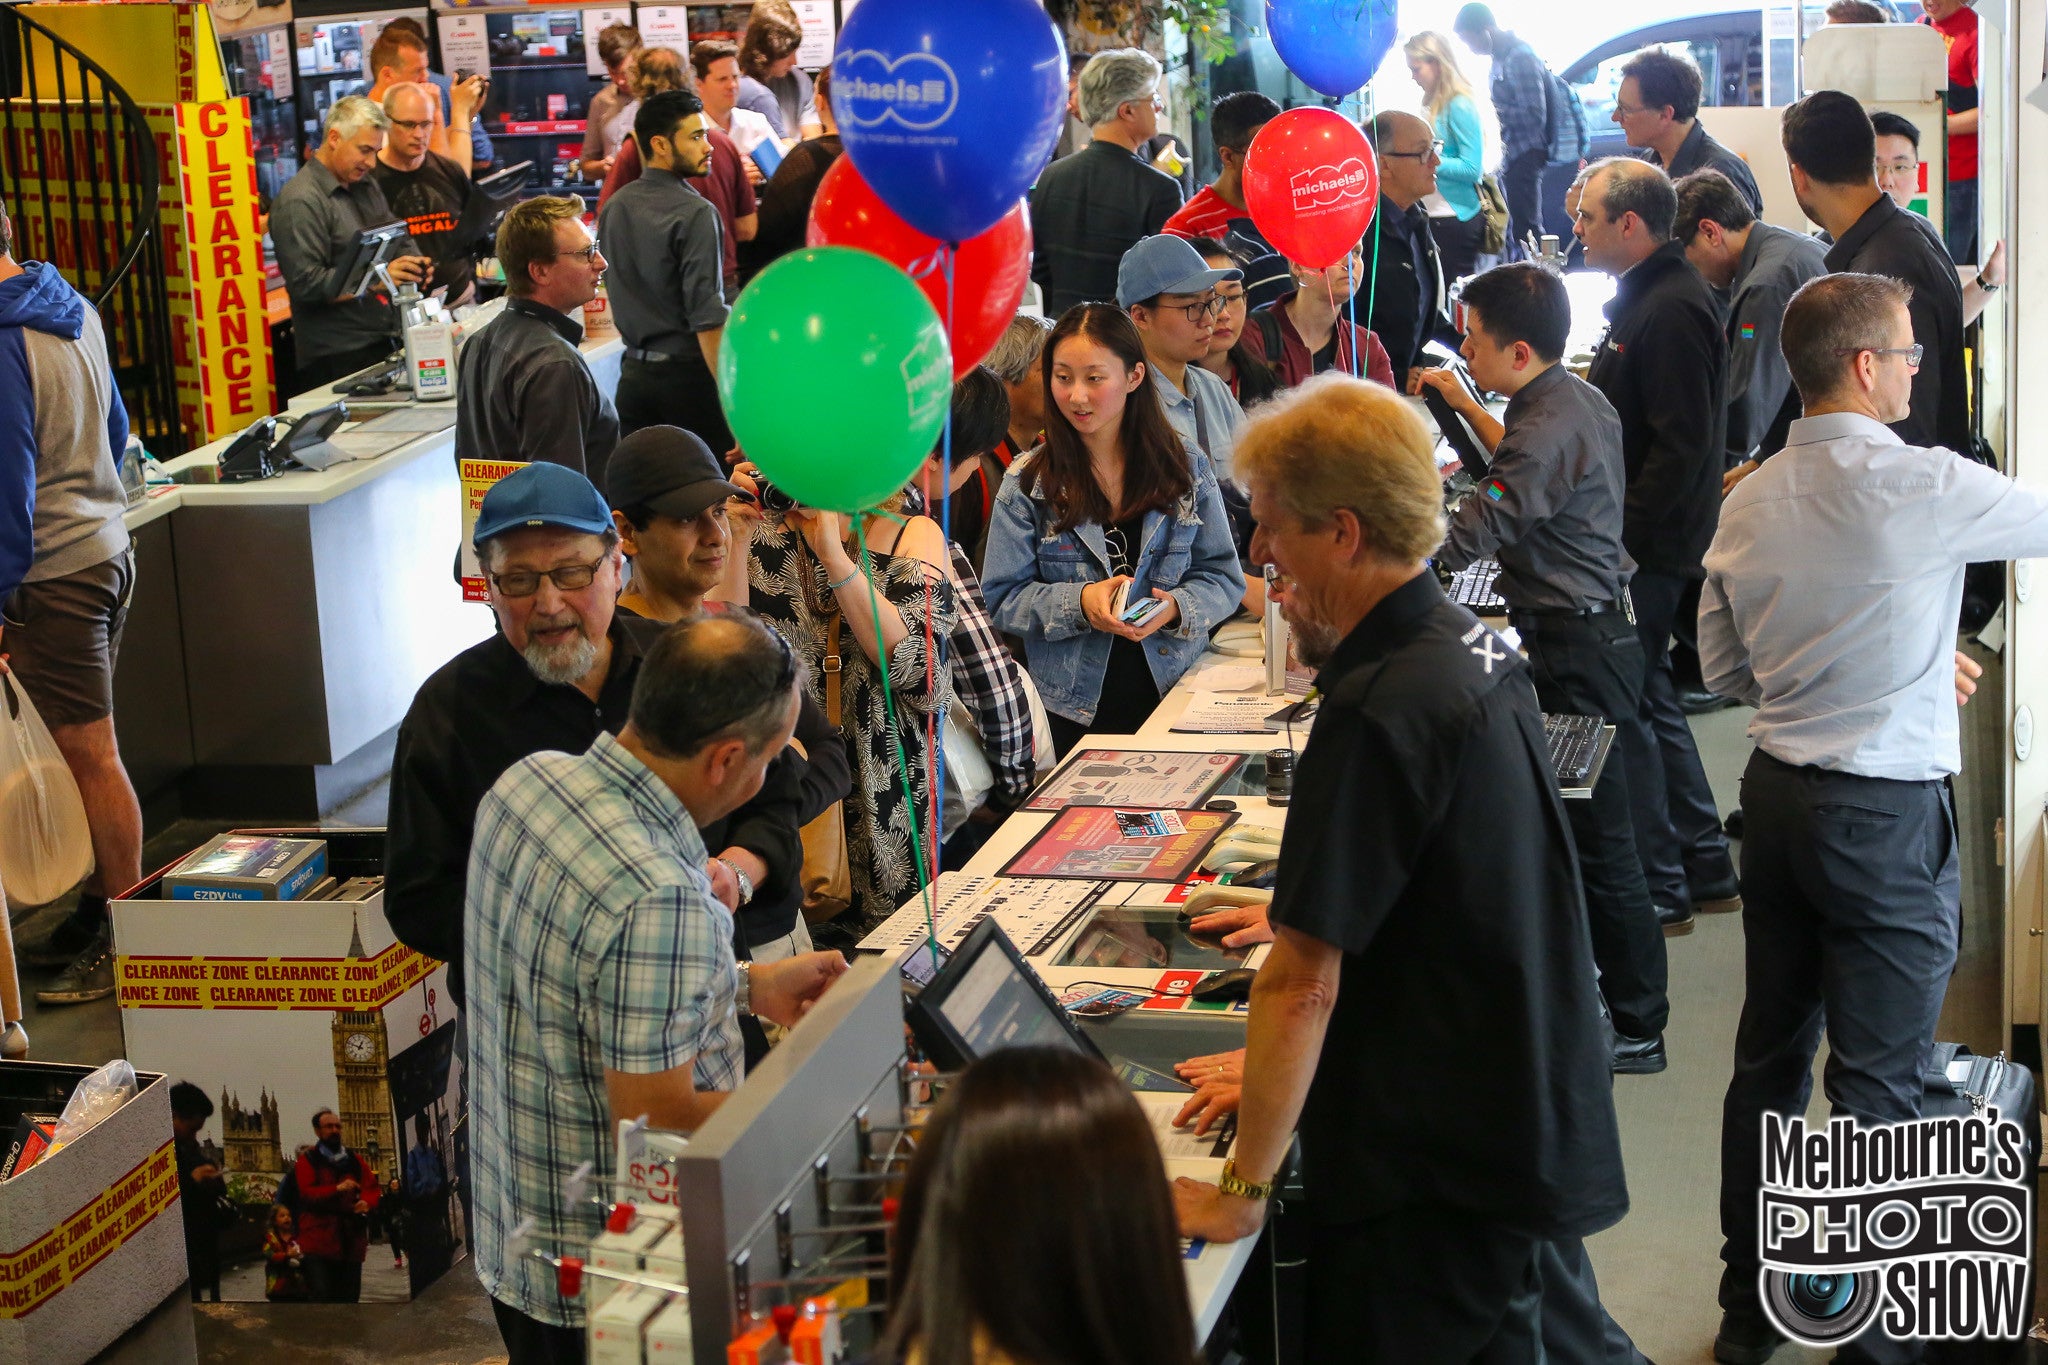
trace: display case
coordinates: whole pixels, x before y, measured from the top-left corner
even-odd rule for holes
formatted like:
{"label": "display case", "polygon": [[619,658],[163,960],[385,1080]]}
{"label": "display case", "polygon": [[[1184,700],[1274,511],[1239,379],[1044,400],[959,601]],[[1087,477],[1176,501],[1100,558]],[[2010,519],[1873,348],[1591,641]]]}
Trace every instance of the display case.
{"label": "display case", "polygon": [[630,7],[563,7],[522,6],[497,9],[468,8],[438,17],[442,63],[457,80],[466,72],[486,70],[491,85],[480,116],[500,151],[500,163],[533,162],[532,188],[540,192],[577,193],[594,204],[599,186],[582,178],[579,163],[590,99],[609,79],[596,50],[596,36],[609,24],[631,22]]}
{"label": "display case", "polygon": [[388,21],[403,14],[415,18],[424,26],[428,12],[424,8],[297,19],[294,26],[297,104],[303,155],[308,155],[321,144],[325,120],[335,101],[352,94],[366,94],[375,75],[367,70],[368,54]]}
{"label": "display case", "polygon": [[258,191],[265,211],[280,189],[298,172],[301,160],[294,76],[293,34],[287,25],[222,38],[222,51],[230,93],[248,98]]}

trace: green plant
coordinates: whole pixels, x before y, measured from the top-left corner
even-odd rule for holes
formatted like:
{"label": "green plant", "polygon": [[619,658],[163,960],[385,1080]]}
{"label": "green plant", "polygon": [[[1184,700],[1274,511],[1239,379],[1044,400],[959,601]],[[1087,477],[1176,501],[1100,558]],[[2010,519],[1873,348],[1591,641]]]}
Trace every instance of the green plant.
{"label": "green plant", "polygon": [[1187,36],[1191,57],[1196,61],[1215,64],[1236,53],[1237,45],[1231,26],[1228,0],[1156,0],[1158,19],[1172,24]]}

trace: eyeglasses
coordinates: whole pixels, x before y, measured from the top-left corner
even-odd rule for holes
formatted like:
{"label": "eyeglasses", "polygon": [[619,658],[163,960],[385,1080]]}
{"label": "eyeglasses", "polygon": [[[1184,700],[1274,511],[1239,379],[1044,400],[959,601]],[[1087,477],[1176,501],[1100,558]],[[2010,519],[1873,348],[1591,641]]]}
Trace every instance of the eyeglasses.
{"label": "eyeglasses", "polygon": [[1903,160],[1901,161],[1881,161],[1876,163],[1876,173],[1882,177],[1917,173],[1919,164],[1917,161]]}
{"label": "eyeglasses", "polygon": [[1184,313],[1190,323],[1199,325],[1207,319],[1220,316],[1228,306],[1229,301],[1218,295],[1213,293],[1196,302],[1184,305],[1164,305],[1165,308],[1175,309]]}
{"label": "eyeglasses", "polygon": [[1897,355],[1905,357],[1908,367],[1918,369],[1924,356],[1925,347],[1921,344],[1915,344],[1909,347],[1899,348],[1852,347],[1846,348],[1835,348],[1833,354],[1838,357],[1851,357],[1867,353],[1878,356]]}
{"label": "eyeglasses", "polygon": [[1633,106],[1617,101],[1614,107],[1614,117],[1618,119],[1629,118],[1650,111],[1648,106]]}
{"label": "eyeglasses", "polygon": [[405,129],[414,132],[419,132],[432,127],[432,120],[405,120],[393,118],[388,120],[393,127]]}
{"label": "eyeglasses", "polygon": [[1415,152],[1405,152],[1385,151],[1379,154],[1384,158],[1412,159],[1425,160],[1434,157],[1440,159],[1445,145],[1442,140],[1433,142],[1427,150]]}
{"label": "eyeglasses", "polygon": [[487,576],[503,597],[510,599],[521,599],[533,596],[538,590],[542,578],[548,578],[557,589],[566,592],[579,590],[589,586],[609,555],[603,555],[590,563],[567,565],[544,571],[513,571],[505,574],[491,573]]}
{"label": "eyeglasses", "polygon": [[599,253],[599,245],[597,239],[593,238],[585,248],[556,252],[556,258],[578,258],[588,265]]}

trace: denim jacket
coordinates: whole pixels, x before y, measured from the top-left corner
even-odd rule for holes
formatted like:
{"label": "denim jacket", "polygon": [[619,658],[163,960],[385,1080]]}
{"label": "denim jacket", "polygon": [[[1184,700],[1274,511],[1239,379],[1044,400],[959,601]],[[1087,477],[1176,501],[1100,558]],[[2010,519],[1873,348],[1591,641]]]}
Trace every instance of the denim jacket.
{"label": "denim jacket", "polygon": [[[1090,522],[1055,535],[1050,505],[1024,492],[1018,475],[1033,454],[1014,462],[996,497],[988,536],[983,585],[997,627],[1023,639],[1029,670],[1048,709],[1085,724],[1094,718],[1114,636],[1091,627],[1080,602],[1083,586],[1112,576],[1103,527]],[[1206,457],[1190,449],[1195,488],[1173,509],[1170,529],[1160,530],[1169,514],[1153,510],[1145,515],[1138,568],[1177,602],[1179,618],[1141,642],[1152,676],[1163,694],[1202,654],[1212,630],[1238,608],[1245,587],[1218,484]]]}

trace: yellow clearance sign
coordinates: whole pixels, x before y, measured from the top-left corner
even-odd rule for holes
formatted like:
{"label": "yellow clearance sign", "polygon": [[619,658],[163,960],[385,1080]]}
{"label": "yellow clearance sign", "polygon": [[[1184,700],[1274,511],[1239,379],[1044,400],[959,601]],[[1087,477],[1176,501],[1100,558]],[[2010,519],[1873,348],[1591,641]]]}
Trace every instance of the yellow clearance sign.
{"label": "yellow clearance sign", "polygon": [[0,1320],[21,1318],[35,1311],[118,1249],[174,1201],[179,1192],[173,1144],[170,1140],[110,1187],[28,1246],[0,1254]]}
{"label": "yellow clearance sign", "polygon": [[189,335],[198,391],[181,394],[186,429],[205,441],[242,429],[273,410],[274,370],[269,346],[259,210],[247,100],[237,100],[176,106],[176,121],[187,277],[190,289],[188,318],[179,318]]}
{"label": "yellow clearance sign", "polygon": [[381,1008],[426,977],[439,963],[396,942],[374,958],[253,958],[118,955],[115,973],[120,1006],[125,1009],[173,1009],[363,1011]]}

